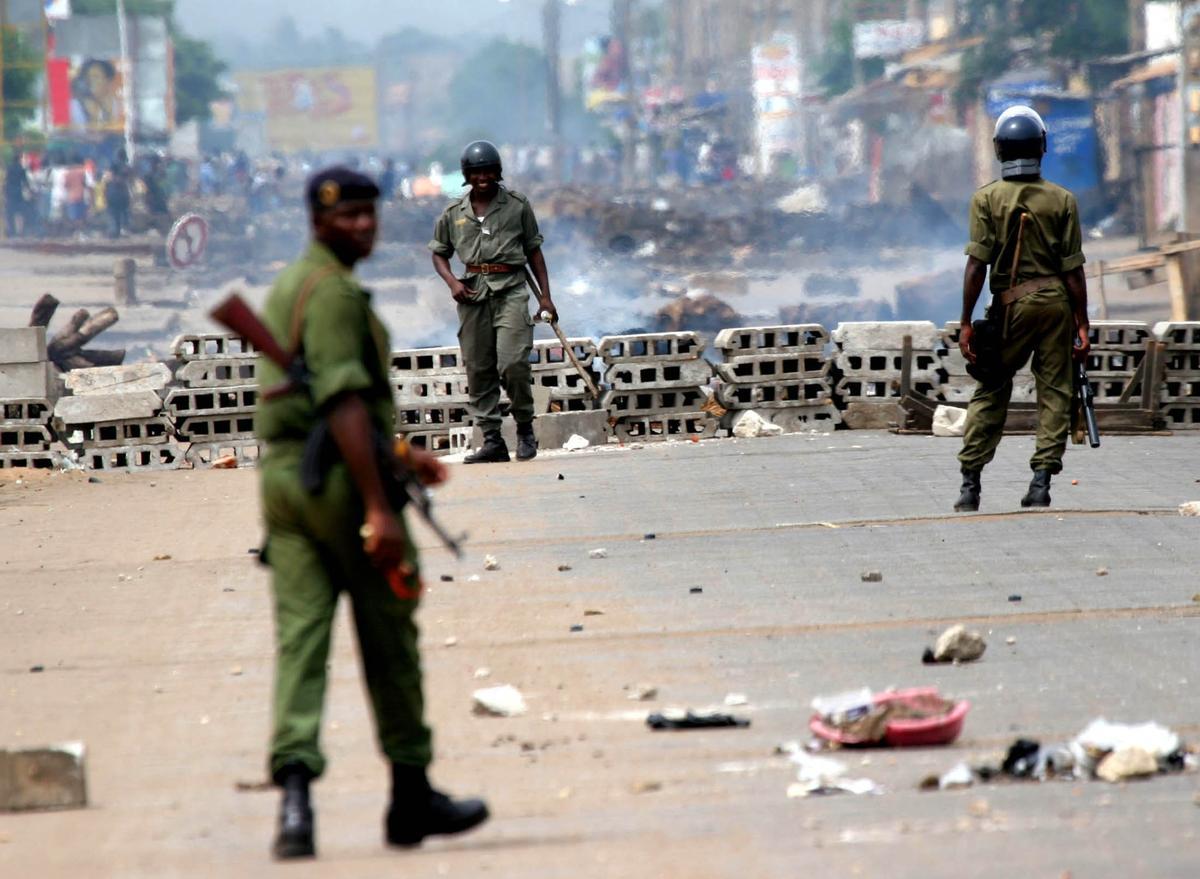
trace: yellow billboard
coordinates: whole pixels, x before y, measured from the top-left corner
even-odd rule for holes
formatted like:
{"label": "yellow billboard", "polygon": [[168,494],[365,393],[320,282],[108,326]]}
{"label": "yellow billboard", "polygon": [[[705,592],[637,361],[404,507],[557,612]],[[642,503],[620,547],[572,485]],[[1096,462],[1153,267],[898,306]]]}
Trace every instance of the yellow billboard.
{"label": "yellow billboard", "polygon": [[235,76],[238,86],[238,108],[241,113],[261,114],[264,120],[266,137],[270,148],[286,151],[316,150],[376,147],[379,141],[376,71],[370,67],[325,67],[239,72]]}

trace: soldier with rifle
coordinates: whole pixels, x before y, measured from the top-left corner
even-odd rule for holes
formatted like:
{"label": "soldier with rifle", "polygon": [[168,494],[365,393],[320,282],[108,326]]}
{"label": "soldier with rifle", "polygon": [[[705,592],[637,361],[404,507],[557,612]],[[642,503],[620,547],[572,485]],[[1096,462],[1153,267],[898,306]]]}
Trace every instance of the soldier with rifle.
{"label": "soldier with rifle", "polygon": [[[959,456],[963,485],[954,510],[975,511],[980,507],[981,471],[993,458],[1004,428],[1015,374],[1031,357],[1037,392],[1037,429],[1030,487],[1020,502],[1023,507],[1049,507],[1051,477],[1060,472],[1071,420],[1075,372],[1071,358],[1083,365],[1090,349],[1086,283],[1077,203],[1071,192],[1041,178],[1041,161],[1047,147],[1046,125],[1033,109],[1021,106],[1004,111],[995,126],[994,147],[1002,169],[1001,179],[978,189],[971,202],[959,346],[978,385],[969,405],[963,446]],[[972,322],[973,311],[989,273],[992,301],[984,320]]]}
{"label": "soldier with rifle", "polygon": [[[466,831],[489,817],[483,801],[451,799],[431,786],[425,770],[432,758],[431,733],[425,722],[417,627],[413,619],[422,589],[417,554],[401,513],[406,493],[395,477],[397,464],[430,485],[447,478],[443,465],[419,449],[401,447],[397,456],[392,446],[395,416],[388,373],[390,347],[386,330],[371,307],[370,296],[351,275],[354,264],[370,255],[376,239],[378,188],[369,178],[344,168],[332,168],[313,175],[306,189],[314,239],[303,257],[280,273],[266,302],[263,318],[273,356],[260,358],[259,379],[264,391],[256,413],[256,433],[267,448],[260,463],[262,500],[267,533],[264,557],[272,569],[277,650],[270,773],[284,793],[274,853],[280,859],[315,855],[314,828],[309,786],[326,769],[319,738],[332,625],[339,593],[348,592],[380,746],[391,767],[391,803],[385,818],[385,840],[398,846],[418,845],[425,836]],[[231,311],[227,302],[215,315]]]}
{"label": "soldier with rifle", "polygon": [[[533,319],[529,309],[528,264],[537,287],[538,310],[554,323],[558,313],[551,298],[547,267],[541,248],[543,241],[532,206],[524,196],[503,186],[501,156],[494,145],[486,141],[469,143],[461,155],[461,169],[470,191],[447,207],[437,221],[430,247],[434,269],[447,285],[457,307],[460,324],[459,337],[468,379],[471,415],[485,437],[482,447],[464,459],[466,463],[509,462],[509,450],[501,434],[500,387],[507,392],[517,429],[517,459],[522,461],[534,458],[538,450],[533,428],[534,410],[530,357],[533,341]],[[456,252],[465,264],[466,274],[461,279],[454,274],[449,260]]]}

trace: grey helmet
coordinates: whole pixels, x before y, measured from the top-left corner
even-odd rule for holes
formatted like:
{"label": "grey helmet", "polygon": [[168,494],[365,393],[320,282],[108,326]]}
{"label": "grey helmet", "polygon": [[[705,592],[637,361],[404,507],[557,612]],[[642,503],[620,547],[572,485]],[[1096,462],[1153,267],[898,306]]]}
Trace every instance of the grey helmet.
{"label": "grey helmet", "polygon": [[1005,179],[1013,177],[1040,174],[1042,156],[1047,152],[1047,128],[1039,114],[1030,107],[1020,105],[1009,108],[1002,113],[995,126],[993,142],[997,158],[1001,163],[1001,176]]}
{"label": "grey helmet", "polygon": [[467,145],[461,154],[460,164],[464,179],[473,170],[489,167],[495,167],[498,171],[502,171],[502,163],[499,151],[490,141],[478,140]]}

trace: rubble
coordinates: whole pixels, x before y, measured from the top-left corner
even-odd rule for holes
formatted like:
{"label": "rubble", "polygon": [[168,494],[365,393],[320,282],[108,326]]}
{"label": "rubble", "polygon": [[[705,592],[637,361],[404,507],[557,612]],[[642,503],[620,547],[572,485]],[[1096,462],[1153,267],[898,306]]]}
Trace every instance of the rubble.
{"label": "rubble", "polygon": [[785,432],[783,427],[769,422],[764,419],[755,410],[745,410],[737,414],[732,423],[732,436],[740,438],[754,438],[762,436],[769,436],[780,435]]}
{"label": "rubble", "polygon": [[1192,501],[1180,505],[1179,510],[1179,515],[1187,517],[1200,517],[1200,501]]}
{"label": "rubble", "polygon": [[1158,772],[1158,762],[1153,754],[1143,748],[1135,746],[1124,746],[1107,754],[1096,767],[1095,773],[1098,778],[1109,783],[1115,783],[1129,779],[1152,776]]}
{"label": "rubble", "polygon": [[473,693],[474,707],[474,713],[479,714],[506,717],[513,717],[527,713],[528,707],[522,694],[517,688],[507,684],[477,690]]}
{"label": "rubble", "polygon": [[955,625],[945,630],[938,638],[932,649],[927,648],[923,659],[926,663],[961,662],[970,662],[979,659],[986,650],[987,644],[981,633],[967,630],[964,625]]}
{"label": "rubble", "polygon": [[11,812],[84,808],[88,804],[85,767],[85,749],[82,743],[75,742],[56,746],[13,750],[0,750],[0,812]]}
{"label": "rubble", "polygon": [[489,571],[494,571],[500,569],[500,564],[498,559],[493,555],[489,554],[485,556],[483,564],[484,570]]}

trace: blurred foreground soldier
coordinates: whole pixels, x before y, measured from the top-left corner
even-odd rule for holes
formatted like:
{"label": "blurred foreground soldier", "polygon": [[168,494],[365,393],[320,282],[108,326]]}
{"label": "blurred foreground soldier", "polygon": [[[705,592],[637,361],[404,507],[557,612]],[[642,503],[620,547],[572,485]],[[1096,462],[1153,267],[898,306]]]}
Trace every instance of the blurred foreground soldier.
{"label": "blurred foreground soldier", "polygon": [[[326,767],[318,742],[332,625],[339,593],[348,592],[381,749],[391,763],[392,798],[384,826],[389,845],[417,845],[427,835],[463,832],[487,819],[488,811],[480,800],[455,801],[431,788],[425,770],[431,759],[431,734],[423,719],[423,694],[415,614],[421,589],[417,554],[401,516],[388,500],[375,437],[393,437],[395,415],[388,378],[389,342],[386,331],[350,270],[372,251],[377,233],[376,202],[380,192],[370,179],[341,167],[318,172],[307,185],[314,239],[304,257],[281,272],[267,300],[262,320],[285,349],[301,353],[307,372],[307,385],[259,401],[255,431],[267,447],[260,469],[267,542],[263,559],[272,567],[277,649],[270,772],[284,793],[274,854],[279,858],[312,856],[315,852],[309,785]],[[306,438],[325,425],[337,446],[316,492],[304,486]],[[447,473],[433,457],[409,448],[406,465],[427,484],[443,481]],[[259,367],[262,388],[275,387],[289,377],[264,358]]]}
{"label": "blurred foreground soldier", "polygon": [[[457,306],[460,322],[459,339],[467,373],[473,419],[484,435],[483,447],[465,458],[466,463],[509,462],[509,452],[501,433],[500,386],[507,392],[517,427],[517,460],[531,460],[538,452],[533,430],[534,408],[529,358],[534,337],[525,267],[528,262],[540,290],[539,311],[547,312],[557,321],[557,312],[551,298],[547,269],[541,246],[543,242],[533,210],[525,196],[501,186],[501,156],[494,145],[484,140],[468,144],[461,157],[461,168],[470,192],[446,208],[438,220],[430,244],[434,268],[447,285]],[[456,252],[467,269],[462,279],[454,276],[449,259]]]}
{"label": "blurred foreground soldier", "polygon": [[[963,481],[956,511],[973,511],[979,509],[982,468],[991,461],[1000,442],[1016,373],[1031,357],[1037,392],[1037,442],[1031,461],[1033,479],[1020,504],[1024,507],[1049,507],[1051,477],[1060,471],[1071,419],[1073,388],[1072,358],[1085,359],[1090,347],[1084,260],[1076,199],[1069,191],[1042,179],[1040,171],[1047,144],[1046,127],[1039,115],[1028,107],[1014,107],[1002,114],[995,127],[994,142],[1003,177],[979,189],[971,202],[961,324],[960,347],[969,364],[968,371],[979,383],[968,408],[964,445],[959,455]],[[973,311],[989,269],[992,300],[985,319],[972,324]]]}

